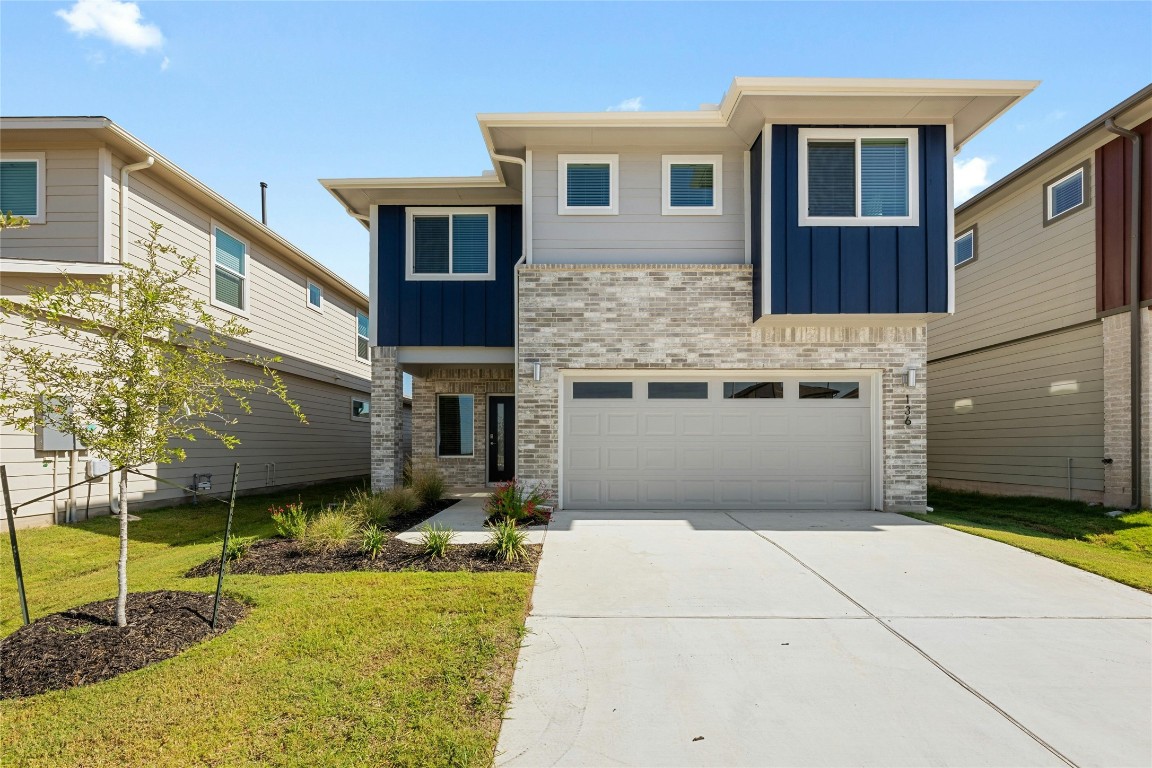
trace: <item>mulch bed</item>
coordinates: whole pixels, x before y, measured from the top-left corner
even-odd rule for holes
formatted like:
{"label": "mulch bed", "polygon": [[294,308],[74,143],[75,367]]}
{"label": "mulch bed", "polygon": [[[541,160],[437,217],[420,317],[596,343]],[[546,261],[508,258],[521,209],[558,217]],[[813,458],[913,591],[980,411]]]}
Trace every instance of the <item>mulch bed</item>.
{"label": "mulch bed", "polygon": [[129,594],[127,600],[128,627],[117,627],[115,619],[116,599],[96,602],[40,618],[0,640],[0,699],[18,698],[100,682],[172,657],[201,641],[222,633],[231,627],[248,612],[242,603],[227,597],[222,598],[215,633],[210,626],[214,594],[165,590]]}
{"label": "mulch bed", "polygon": [[425,506],[411,513],[392,518],[390,522],[389,527],[397,531],[404,531],[429,519],[441,511],[458,503],[460,499],[441,499],[441,500]]}

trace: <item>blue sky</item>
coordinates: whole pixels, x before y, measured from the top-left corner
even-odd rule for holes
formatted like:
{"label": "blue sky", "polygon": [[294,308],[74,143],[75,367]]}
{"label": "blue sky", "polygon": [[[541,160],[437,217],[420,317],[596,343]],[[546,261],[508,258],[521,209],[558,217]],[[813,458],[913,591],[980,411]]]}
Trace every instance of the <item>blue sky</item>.
{"label": "blue sky", "polygon": [[597,111],[618,106],[657,110],[696,109],[700,103],[719,101],[733,75],[1040,79],[1042,87],[965,147],[958,180],[970,192],[1002,176],[1152,80],[1152,2],[1134,3],[553,3],[121,2],[117,0],[5,1],[0,4],[0,113],[7,115],[105,115],[258,218],[260,180],[269,182],[269,225],[353,283],[367,290],[367,235],[315,181],[320,177],[477,174],[490,166],[473,114],[498,111]]}

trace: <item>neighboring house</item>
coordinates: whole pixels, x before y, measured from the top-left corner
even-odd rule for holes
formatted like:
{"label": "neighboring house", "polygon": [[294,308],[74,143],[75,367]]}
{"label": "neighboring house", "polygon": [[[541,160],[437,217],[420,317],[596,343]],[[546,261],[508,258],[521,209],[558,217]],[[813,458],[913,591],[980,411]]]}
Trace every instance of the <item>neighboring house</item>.
{"label": "neighboring house", "polygon": [[[1141,453],[1143,503],[1149,505],[1150,403],[1152,265],[1152,88],[1148,86],[960,206],[956,213],[956,314],[929,321],[929,482],[948,487],[998,493],[1068,497],[1120,506],[1132,504],[1133,448]],[[1143,371],[1134,369],[1141,386],[1132,388],[1130,281],[1132,150],[1130,141],[1106,129],[1108,119],[1143,136],[1141,306]],[[1141,400],[1142,449],[1132,444],[1132,402]]]}
{"label": "neighboring house", "polygon": [[[241,438],[241,445],[232,451],[207,438],[188,445],[187,461],[143,469],[185,488],[210,473],[213,492],[228,492],[234,462],[241,462],[240,490],[251,491],[364,475],[369,469],[370,364],[368,360],[367,296],[107,119],[97,117],[0,118],[0,208],[24,215],[33,223],[26,229],[3,231],[0,242],[3,295],[18,302],[32,286],[52,285],[63,271],[75,277],[108,275],[116,270],[123,244],[126,259],[138,259],[143,249],[134,242],[147,236],[150,220],[163,224],[162,240],[177,246],[180,255],[197,255],[201,273],[192,286],[221,318],[237,317],[253,333],[229,345],[234,351],[276,356],[290,396],[300,404],[310,423],[301,425],[282,403],[266,396],[253,397],[253,411],[227,430]],[[84,479],[86,454],[70,452],[71,443],[3,427],[0,461],[7,466],[15,504],[69,485],[70,460],[76,460],[75,477]],[[108,512],[112,487],[102,481],[76,490],[77,511],[69,513],[65,496],[22,506],[18,525],[33,525]],[[129,498],[151,503],[192,498],[184,490],[134,477]],[[20,324],[5,322],[4,335],[21,337]],[[250,376],[255,370],[240,364],[236,372]],[[121,210],[128,225],[121,240]]]}
{"label": "neighboring house", "polygon": [[954,150],[1034,88],[1034,82],[737,78],[720,104],[690,112],[479,115],[481,132],[496,169],[479,177],[323,180],[330,192],[370,229],[373,371],[373,483],[377,489],[395,484],[400,474],[401,373],[413,375],[414,462],[436,462],[454,483],[486,483],[516,477],[551,485],[565,508],[924,509],[926,501],[925,329],[928,319],[952,311],[952,162]]}

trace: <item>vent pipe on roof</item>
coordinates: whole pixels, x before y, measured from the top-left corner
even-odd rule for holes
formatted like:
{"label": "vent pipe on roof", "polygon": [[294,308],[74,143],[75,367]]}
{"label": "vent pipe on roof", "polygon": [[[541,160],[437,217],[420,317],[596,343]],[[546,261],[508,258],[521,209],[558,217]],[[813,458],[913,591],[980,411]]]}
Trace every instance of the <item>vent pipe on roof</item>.
{"label": "vent pipe on roof", "polygon": [[1132,143],[1130,251],[1129,294],[1130,326],[1130,388],[1131,470],[1132,508],[1139,509],[1142,501],[1142,473],[1143,465],[1142,442],[1142,358],[1140,300],[1141,276],[1141,244],[1142,140],[1138,133],[1118,127],[1112,118],[1105,120],[1105,129],[1127,139]]}
{"label": "vent pipe on roof", "polygon": [[261,195],[261,221],[263,225],[267,226],[268,222],[267,215],[267,199],[266,194],[268,186],[266,182],[260,181]]}

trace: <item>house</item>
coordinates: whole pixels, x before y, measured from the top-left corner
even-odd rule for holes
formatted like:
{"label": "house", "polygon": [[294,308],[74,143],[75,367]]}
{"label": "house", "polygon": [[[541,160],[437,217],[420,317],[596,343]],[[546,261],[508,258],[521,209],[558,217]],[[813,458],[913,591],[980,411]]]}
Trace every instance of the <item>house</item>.
{"label": "house", "polygon": [[[1142,505],[1149,505],[1149,458],[1152,453],[1150,376],[1152,324],[1152,147],[1152,89],[1151,85],[1111,109],[960,206],[956,213],[956,314],[929,320],[929,481],[947,487],[997,493],[1066,497],[1121,506],[1136,506],[1132,466],[1140,465]],[[1109,129],[1108,120],[1143,137],[1140,259],[1132,260],[1132,143]],[[1132,263],[1140,267],[1138,309],[1132,309]],[[1132,348],[1134,315],[1142,327]]]}
{"label": "house", "polygon": [[926,323],[952,311],[952,158],[955,150],[1031,90],[1034,82],[736,78],[721,102],[690,112],[483,114],[477,118],[494,170],[476,177],[331,179],[320,181],[370,232],[373,373],[372,474],[376,489],[398,482],[402,373],[413,375],[413,461],[436,463],[454,483],[490,483],[516,477],[555,488],[560,506],[575,509],[755,508],[924,509],[926,501],[925,414]]}
{"label": "house", "polygon": [[[192,498],[185,489],[196,483],[217,493],[229,491],[233,462],[240,462],[239,490],[249,492],[365,475],[369,470],[370,380],[366,295],[109,120],[101,117],[0,118],[0,207],[30,219],[27,229],[5,229],[0,237],[2,295],[17,301],[33,286],[51,285],[63,271],[75,277],[106,275],[116,270],[121,257],[135,260],[143,250],[134,243],[148,234],[150,220],[163,224],[162,239],[178,247],[179,255],[197,255],[201,273],[192,286],[221,319],[236,317],[253,332],[229,346],[235,352],[276,355],[291,398],[300,404],[310,423],[301,425],[283,404],[265,396],[253,398],[253,412],[229,430],[242,441],[234,451],[208,439],[189,444],[187,461],[142,469],[177,486],[134,477],[129,500],[152,504]],[[16,505],[84,479],[89,457],[68,435],[19,433],[5,425],[0,442],[0,462],[6,465]],[[117,490],[102,479],[60,497],[20,507],[19,526],[43,524],[107,513]],[[6,321],[2,332],[11,338],[23,335],[20,325]]]}

